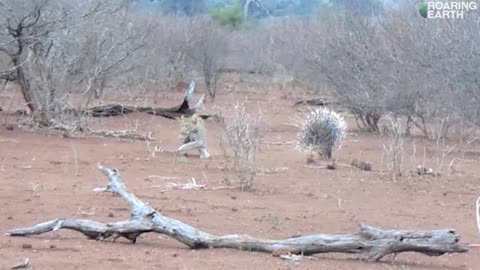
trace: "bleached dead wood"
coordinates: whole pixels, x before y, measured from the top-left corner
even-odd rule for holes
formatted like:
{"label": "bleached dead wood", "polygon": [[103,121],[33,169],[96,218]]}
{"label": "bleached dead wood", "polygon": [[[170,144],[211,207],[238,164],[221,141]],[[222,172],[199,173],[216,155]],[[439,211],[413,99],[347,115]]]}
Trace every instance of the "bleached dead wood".
{"label": "bleached dead wood", "polygon": [[480,195],[476,201],[476,215],[477,227],[480,233]]}
{"label": "bleached dead wood", "polygon": [[67,229],[79,231],[91,239],[102,240],[109,238],[114,240],[120,237],[124,237],[135,243],[138,236],[147,232],[154,232],[167,235],[175,239],[193,249],[210,248],[229,248],[254,251],[269,252],[274,256],[297,254],[306,255],[334,252],[366,255],[368,260],[377,261],[389,254],[404,252],[417,252],[432,256],[438,256],[448,253],[462,253],[468,250],[465,246],[458,244],[459,238],[453,229],[425,231],[384,230],[365,225],[361,225],[360,232],[353,234],[342,234],[334,235],[322,234],[302,236],[279,240],[260,239],[242,234],[238,234],[219,236],[202,231],[180,221],[164,216],[149,205],[143,202],[133,194],[128,192],[117,170],[103,167],[98,165],[99,169],[109,178],[109,185],[103,190],[109,190],[117,194],[129,204],[132,210],[129,220],[110,223],[104,223],[82,219],[56,219],[25,228],[14,229],[8,232],[8,236],[26,236],[40,234],[61,229]]}
{"label": "bleached dead wood", "polygon": [[12,269],[18,269],[27,268],[29,265],[29,258],[26,258],[21,261],[23,262],[18,263],[15,265],[9,268]]}

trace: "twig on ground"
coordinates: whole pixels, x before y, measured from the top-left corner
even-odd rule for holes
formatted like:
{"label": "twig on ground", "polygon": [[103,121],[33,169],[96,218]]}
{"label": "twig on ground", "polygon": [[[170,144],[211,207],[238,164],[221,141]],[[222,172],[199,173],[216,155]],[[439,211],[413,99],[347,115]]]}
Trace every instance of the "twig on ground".
{"label": "twig on ground", "polygon": [[50,129],[62,131],[64,136],[73,138],[92,137],[112,138],[121,139],[127,139],[139,141],[156,141],[152,136],[152,132],[150,131],[145,134],[141,134],[137,133],[137,126],[133,129],[117,130],[94,130],[87,127],[83,135],[78,135],[82,129],[77,125],[72,125],[72,126],[61,123],[53,119],[50,120],[51,125]]}
{"label": "twig on ground", "polygon": [[12,269],[18,269],[27,268],[29,265],[29,258],[25,258],[23,261],[9,268]]}
{"label": "twig on ground", "polygon": [[476,202],[476,213],[477,227],[480,233],[480,196],[479,196]]}
{"label": "twig on ground", "polygon": [[206,187],[206,185],[201,185],[196,182],[195,178],[191,177],[193,178],[186,183],[185,184],[181,184],[173,182],[167,183],[167,185],[163,186],[150,186],[150,188],[163,188],[159,191],[161,192],[179,189],[184,190],[196,190],[205,189]]}
{"label": "twig on ground", "polygon": [[18,141],[14,139],[0,139],[0,142],[7,142],[18,143]]}
{"label": "twig on ground", "polygon": [[303,257],[305,256],[291,254],[288,254],[284,255],[280,255],[279,257],[282,259],[290,261],[300,261],[305,258]]}
{"label": "twig on ground", "polygon": [[[304,165],[305,168],[316,169],[327,169],[328,167],[327,165],[323,166],[316,166],[308,165]],[[358,169],[357,167],[347,164],[334,162],[336,163],[333,163],[338,166],[349,168]]]}
{"label": "twig on ground", "polygon": [[87,133],[89,136],[93,136],[108,137],[119,139],[127,139],[141,141],[155,141],[155,140],[152,136],[152,132],[149,131],[147,134],[141,135],[143,134],[138,134],[136,130],[120,130],[116,131],[102,130],[96,130],[88,129]]}
{"label": "twig on ground", "polygon": [[326,164],[325,166],[316,166],[308,165],[304,165],[305,168],[316,169],[325,169],[327,168]]}
{"label": "twig on ground", "polygon": [[171,181],[178,180],[178,178],[177,177],[169,176],[163,176],[153,175],[149,175],[151,176],[147,176],[145,179],[145,180],[149,179],[147,180],[153,179],[157,179],[167,181],[165,180]]}
{"label": "twig on ground", "polygon": [[81,209],[83,208],[79,207],[78,208],[78,212],[82,215],[90,216],[94,216],[96,214],[93,212],[87,212]]}
{"label": "twig on ground", "polygon": [[260,143],[267,145],[288,145],[295,144],[298,142],[294,141],[290,141],[278,142],[273,142],[263,141]]}
{"label": "twig on ground", "polygon": [[267,175],[283,173],[287,172],[289,168],[287,167],[276,167],[278,168],[268,169],[258,169],[256,173],[258,175]]}

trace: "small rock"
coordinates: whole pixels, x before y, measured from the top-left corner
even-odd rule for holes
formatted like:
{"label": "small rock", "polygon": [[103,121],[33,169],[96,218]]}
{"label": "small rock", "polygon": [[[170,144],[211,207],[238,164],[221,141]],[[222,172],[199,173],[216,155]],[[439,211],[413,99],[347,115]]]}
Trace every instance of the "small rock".
{"label": "small rock", "polygon": [[352,166],[364,171],[372,171],[372,165],[371,163],[367,161],[362,161],[357,159],[353,159],[355,160],[352,160],[351,165]]}
{"label": "small rock", "polygon": [[282,255],[296,255],[300,254],[300,251],[301,250],[292,248],[292,249],[285,248],[283,249],[277,249],[272,252],[272,256],[277,257],[281,256]]}
{"label": "small rock", "polygon": [[53,244],[52,244],[48,247],[51,249],[55,249],[57,247]]}
{"label": "small rock", "polygon": [[314,164],[315,162],[315,157],[312,155],[308,155],[306,161],[306,163],[310,165],[310,164]]}
{"label": "small rock", "polygon": [[328,164],[327,167],[327,169],[332,170],[336,170],[337,168],[336,164]]}
{"label": "small rock", "polygon": [[32,245],[27,243],[23,243],[25,244],[22,244],[22,248],[25,249],[31,249],[32,247]]}
{"label": "small rock", "polygon": [[313,197],[311,198],[315,197],[315,193],[311,192],[309,192],[305,194],[307,197]]}

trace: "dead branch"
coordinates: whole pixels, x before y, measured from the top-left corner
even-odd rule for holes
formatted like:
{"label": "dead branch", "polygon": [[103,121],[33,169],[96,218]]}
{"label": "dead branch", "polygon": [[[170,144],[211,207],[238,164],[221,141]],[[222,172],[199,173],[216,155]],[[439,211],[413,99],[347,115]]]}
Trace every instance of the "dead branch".
{"label": "dead branch", "polygon": [[94,130],[88,129],[88,130],[87,134],[91,136],[98,136],[103,138],[107,137],[119,139],[125,139],[139,141],[156,141],[154,140],[156,139],[152,138],[152,133],[150,132],[144,135],[140,134],[137,133],[136,130],[121,130],[117,131],[105,130]]}
{"label": "dead branch", "polygon": [[271,142],[263,141],[260,143],[267,145],[290,145],[295,144],[298,142],[296,141],[287,141]]}
{"label": "dead branch", "polygon": [[162,188],[158,191],[162,192],[174,190],[197,190],[206,189],[206,185],[198,184],[197,183],[194,177],[186,183],[183,184],[181,183],[170,182],[166,184],[168,185],[162,186],[150,186],[150,188]]}
{"label": "dead branch", "polygon": [[[197,113],[202,107],[205,101],[205,96],[203,95],[195,106],[190,107],[190,103],[194,92],[195,87],[195,83],[192,81],[189,86],[185,93],[183,102],[179,105],[174,107],[168,108],[139,107],[135,106],[131,106],[119,104],[113,104],[101,106],[94,107],[85,109],[82,113],[89,115],[93,117],[108,117],[124,115],[132,113],[137,112],[145,113],[168,118],[173,119],[179,118],[182,116],[191,116]],[[206,115],[200,117],[204,118],[208,118],[212,116],[207,115]]]}
{"label": "dead branch", "polygon": [[360,226],[360,233],[331,235],[321,234],[296,237],[280,240],[258,239],[247,235],[241,234],[218,236],[200,230],[182,222],[163,215],[128,191],[117,170],[103,167],[99,163],[98,168],[109,178],[109,186],[104,190],[110,190],[118,195],[131,206],[131,215],[128,220],[110,223],[104,223],[82,219],[57,219],[38,224],[31,227],[14,229],[8,232],[7,236],[26,236],[40,234],[61,229],[68,229],[77,231],[82,233],[91,239],[102,240],[110,238],[114,240],[120,237],[124,237],[135,243],[138,236],[147,232],[154,232],[167,235],[193,249],[214,248],[227,248],[267,252],[271,253],[276,256],[287,255],[310,255],[320,253],[336,252],[366,255],[369,261],[378,261],[388,254],[404,252],[417,252],[431,256],[438,256],[448,253],[462,253],[468,251],[467,247],[459,244],[459,236],[451,229],[426,231],[384,230],[365,225]]}
{"label": "dead branch", "polygon": [[476,202],[476,213],[477,227],[480,233],[480,198],[479,196]]}
{"label": "dead branch", "polygon": [[125,139],[137,141],[156,141],[153,137],[151,132],[144,134],[140,134],[137,132],[137,128],[133,129],[119,130],[94,130],[89,128],[83,129],[77,125],[70,125],[64,124],[59,122],[54,119],[50,120],[51,125],[50,129],[57,130],[64,133],[63,134],[64,137],[75,138],[84,138],[85,136],[106,138]]}
{"label": "dead branch", "polygon": [[27,258],[23,259],[20,263],[18,263],[15,265],[9,268],[12,269],[18,269],[27,268],[29,265],[29,258]]}
{"label": "dead branch", "polygon": [[256,172],[257,175],[267,175],[278,174],[285,173],[287,172],[289,168],[287,167],[276,167],[278,168],[264,169],[257,169]]}
{"label": "dead branch", "polygon": [[293,106],[307,105],[312,106],[328,106],[333,103],[329,101],[325,98],[321,97],[322,98],[317,98],[304,100],[300,100],[295,102]]}

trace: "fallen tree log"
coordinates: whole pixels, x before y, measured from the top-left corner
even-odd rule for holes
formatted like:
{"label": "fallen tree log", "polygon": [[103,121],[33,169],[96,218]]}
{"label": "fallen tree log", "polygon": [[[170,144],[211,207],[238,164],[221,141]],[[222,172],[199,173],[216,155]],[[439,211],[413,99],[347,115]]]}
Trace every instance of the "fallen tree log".
{"label": "fallen tree log", "polygon": [[296,101],[294,104],[294,106],[304,105],[317,106],[327,106],[331,104],[333,104],[325,98],[321,97],[323,98],[318,98],[303,100]]}
{"label": "fallen tree log", "polygon": [[220,236],[207,233],[182,222],[163,215],[128,191],[122,180],[118,171],[103,167],[98,164],[98,168],[109,178],[109,185],[101,191],[113,192],[125,200],[131,206],[131,215],[128,220],[110,223],[104,223],[82,219],[57,219],[38,224],[31,227],[10,230],[6,235],[11,236],[26,236],[40,234],[61,229],[68,229],[77,231],[82,233],[91,239],[102,240],[123,237],[128,239],[135,243],[138,236],[144,233],[153,232],[167,235],[193,249],[210,248],[229,248],[254,251],[268,252],[275,256],[280,256],[294,254],[308,255],[333,252],[366,255],[368,260],[377,261],[389,254],[394,254],[402,252],[417,252],[431,256],[438,256],[448,253],[459,253],[468,252],[467,248],[459,244],[459,236],[451,229],[426,231],[384,230],[365,225],[361,226],[359,233],[334,235],[322,234],[302,236],[279,240],[258,239],[247,235],[239,234]]}
{"label": "fallen tree log", "polygon": [[[154,115],[168,118],[173,119],[179,118],[183,116],[191,116],[199,111],[203,105],[205,101],[205,95],[202,96],[195,106],[191,107],[190,104],[195,88],[195,83],[192,81],[189,86],[184,95],[183,101],[180,105],[169,108],[159,108],[147,107],[131,106],[120,104],[112,104],[88,108],[83,110],[82,113],[94,117],[110,117],[124,115],[136,112],[146,113]],[[199,115],[204,119],[212,117],[211,115]]]}

